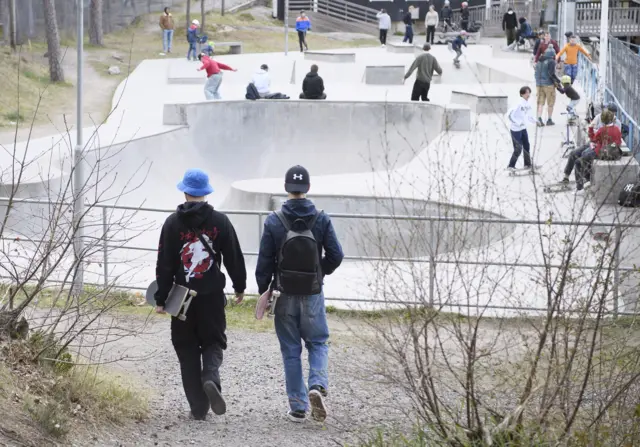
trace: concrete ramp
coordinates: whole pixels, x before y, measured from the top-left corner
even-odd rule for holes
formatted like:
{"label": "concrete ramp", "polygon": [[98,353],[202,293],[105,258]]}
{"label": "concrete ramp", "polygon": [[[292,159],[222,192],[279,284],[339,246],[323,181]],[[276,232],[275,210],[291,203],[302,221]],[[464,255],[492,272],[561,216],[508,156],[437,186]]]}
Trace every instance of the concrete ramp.
{"label": "concrete ramp", "polygon": [[478,93],[458,90],[453,90],[451,96],[451,103],[464,105],[469,107],[471,111],[477,114],[494,113],[503,114],[507,112],[508,108],[508,97],[505,95],[493,95],[483,92]]}
{"label": "concrete ramp", "polygon": [[321,51],[306,51],[304,54],[304,59],[308,60],[325,62],[340,63],[355,63],[356,59],[356,54],[354,53],[339,52]]}

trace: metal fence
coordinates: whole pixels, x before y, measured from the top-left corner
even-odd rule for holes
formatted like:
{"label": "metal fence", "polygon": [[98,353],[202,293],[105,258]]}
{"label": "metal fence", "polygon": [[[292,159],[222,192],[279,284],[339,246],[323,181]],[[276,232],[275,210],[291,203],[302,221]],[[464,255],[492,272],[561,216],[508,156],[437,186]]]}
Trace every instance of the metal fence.
{"label": "metal fence", "polygon": [[[490,225],[494,224],[545,227],[584,227],[597,228],[613,236],[612,243],[613,250],[611,261],[613,265],[607,266],[571,264],[567,265],[550,262],[545,263],[527,262],[529,258],[525,260],[509,261],[506,257],[502,260],[480,260],[476,257],[463,258],[458,255],[448,256],[431,248],[426,256],[415,257],[371,256],[345,256],[345,261],[401,263],[405,262],[429,264],[428,286],[428,298],[430,306],[459,308],[463,307],[504,310],[546,312],[547,308],[509,305],[462,303],[444,303],[437,300],[436,281],[436,272],[439,265],[460,266],[483,266],[534,269],[542,269],[547,272],[551,269],[596,270],[601,268],[613,270],[611,313],[614,317],[621,315],[636,315],[639,309],[637,302],[632,312],[623,312],[619,311],[620,289],[623,274],[638,273],[638,269],[635,265],[625,266],[621,265],[620,253],[624,229],[640,229],[640,224],[624,223],[620,221],[610,222],[555,221],[531,219],[479,218],[407,215],[330,213],[331,219],[356,219],[362,221],[390,221],[395,225],[399,222],[408,221],[429,224],[432,232],[430,244],[437,246],[433,230],[434,225],[444,224],[453,225],[457,223],[468,224]],[[153,253],[157,252],[157,248],[129,245],[110,246],[108,215],[115,210],[134,212],[148,212],[169,215],[175,211],[171,209],[103,205],[92,206],[101,213],[102,228],[97,239],[102,243],[102,264],[104,281],[102,285],[131,290],[145,290],[145,288],[122,284],[110,284],[112,279],[110,254],[115,250],[129,250]],[[265,210],[222,210],[221,212],[229,216],[252,216],[257,218],[256,230],[259,240],[262,235],[264,219],[273,211]],[[60,203],[50,201],[13,198],[11,202],[13,207],[19,204],[36,204],[48,206]],[[325,298],[330,301],[374,303],[386,303],[387,301],[349,297]],[[19,243],[39,242],[40,241],[19,237]],[[255,256],[259,253],[243,251],[243,255],[247,257]],[[8,203],[10,199],[0,197],[0,203]],[[1,239],[17,242],[17,238],[5,237]],[[409,302],[392,301],[396,304],[416,304]],[[637,287],[630,287],[633,292],[637,294]],[[566,309],[567,312],[580,312],[573,309]]]}

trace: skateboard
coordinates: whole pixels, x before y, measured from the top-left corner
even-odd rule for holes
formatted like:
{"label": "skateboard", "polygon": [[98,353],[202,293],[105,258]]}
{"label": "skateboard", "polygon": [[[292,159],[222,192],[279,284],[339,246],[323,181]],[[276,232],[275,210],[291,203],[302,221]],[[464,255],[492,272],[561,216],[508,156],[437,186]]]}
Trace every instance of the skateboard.
{"label": "skateboard", "polygon": [[[165,303],[164,310],[169,314],[177,318],[182,321],[186,321],[186,315],[193,298],[197,296],[197,292],[180,285],[174,284],[171,289]],[[157,282],[153,281],[146,290],[146,300],[148,304],[155,307],[156,304],[154,296],[158,289]]]}
{"label": "skateboard", "polygon": [[458,61],[454,61],[453,63],[455,67],[459,69],[460,67],[460,62]]}
{"label": "skateboard", "polygon": [[544,185],[543,189],[544,193],[554,193],[570,191],[575,189],[575,181],[571,181],[569,182],[560,182]]}
{"label": "skateboard", "polygon": [[531,175],[535,175],[537,170],[540,166],[533,166],[530,168],[517,168],[513,171],[509,170],[509,176],[518,176]]}
{"label": "skateboard", "polygon": [[277,290],[273,291],[268,291],[264,293],[260,296],[256,305],[255,315],[256,319],[261,320],[266,312],[269,317],[273,317],[275,314],[275,309],[277,301],[281,293]]}

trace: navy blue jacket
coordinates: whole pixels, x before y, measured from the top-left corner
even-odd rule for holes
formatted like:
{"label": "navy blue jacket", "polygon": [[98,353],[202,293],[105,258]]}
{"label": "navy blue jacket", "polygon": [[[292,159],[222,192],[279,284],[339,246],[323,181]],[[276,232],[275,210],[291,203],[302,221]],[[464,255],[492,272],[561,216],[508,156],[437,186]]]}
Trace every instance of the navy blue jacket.
{"label": "navy blue jacket", "polygon": [[452,42],[452,50],[461,49],[461,47],[463,44],[466,48],[467,46],[466,42],[459,34]]}
{"label": "navy blue jacket", "polygon": [[[283,240],[286,235],[286,229],[276,215],[272,212],[265,221],[256,269],[256,277],[259,293],[261,294],[268,290],[274,278],[277,266],[277,255]],[[317,220],[312,232],[318,244],[321,257],[321,266],[323,275],[330,275],[342,262],[344,255],[329,216],[324,213]],[[282,210],[284,215],[292,221],[298,218],[308,221],[316,214],[315,204],[307,199],[293,199],[283,203]]]}

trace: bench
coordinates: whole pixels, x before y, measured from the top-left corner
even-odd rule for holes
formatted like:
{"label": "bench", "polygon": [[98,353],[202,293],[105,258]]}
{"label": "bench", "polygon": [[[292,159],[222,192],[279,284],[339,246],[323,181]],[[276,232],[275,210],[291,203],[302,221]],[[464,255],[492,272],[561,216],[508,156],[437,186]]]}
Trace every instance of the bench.
{"label": "bench", "polygon": [[503,114],[508,111],[508,96],[499,94],[501,95],[480,94],[457,90],[453,90],[451,96],[451,103],[459,104],[468,106],[475,114],[483,114],[496,113]]}
{"label": "bench", "polygon": [[242,42],[215,42],[215,47],[216,49],[221,46],[224,46],[229,47],[229,53],[232,54],[242,54],[243,45]]}
{"label": "bench", "polygon": [[604,204],[617,204],[618,195],[624,186],[629,183],[634,183],[638,181],[638,176],[640,172],[640,166],[634,157],[624,157],[619,160],[613,161],[594,160],[591,173],[591,190],[597,206]]}
{"label": "bench", "polygon": [[388,52],[397,53],[408,53],[413,54],[416,50],[417,49],[415,45],[414,44],[400,43],[387,43],[386,47]]}
{"label": "bench", "polygon": [[305,51],[304,56],[305,60],[311,60],[327,62],[344,63],[351,63],[356,61],[356,54],[354,53],[324,52],[322,51]]}
{"label": "bench", "polygon": [[388,65],[386,66],[366,66],[365,71],[365,84],[380,85],[401,85],[404,83],[405,65]]}

